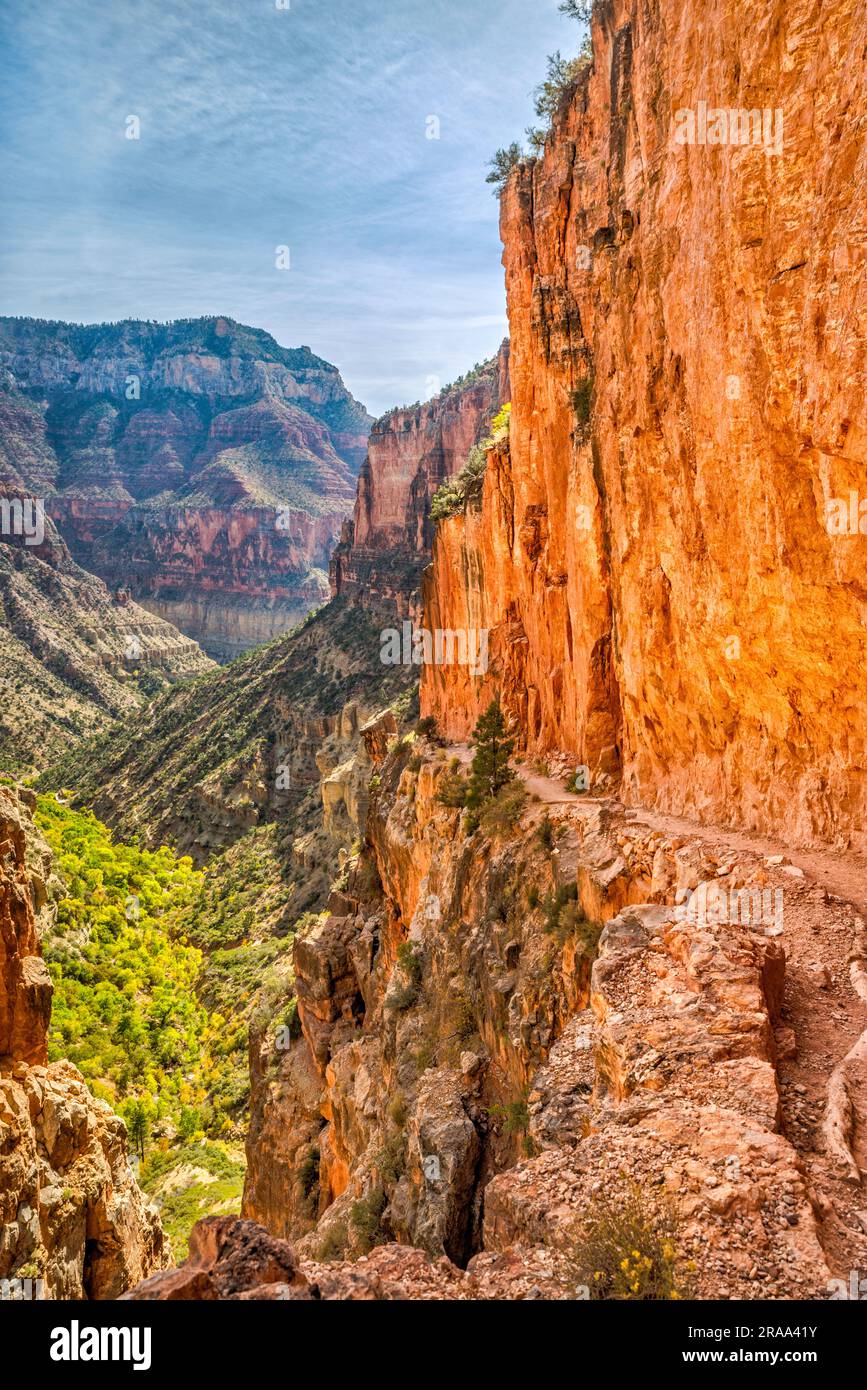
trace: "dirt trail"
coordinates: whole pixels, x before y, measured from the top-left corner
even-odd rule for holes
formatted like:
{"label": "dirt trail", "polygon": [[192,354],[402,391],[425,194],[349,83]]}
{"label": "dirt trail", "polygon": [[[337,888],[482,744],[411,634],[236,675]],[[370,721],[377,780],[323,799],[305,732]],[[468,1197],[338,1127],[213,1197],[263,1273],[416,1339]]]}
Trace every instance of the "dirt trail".
{"label": "dirt trail", "polygon": [[[786,989],[778,1032],[781,1127],[803,1162],[820,1220],[821,1237],[832,1273],[848,1282],[853,1269],[867,1277],[867,988],[850,959],[867,922],[867,857],[824,849],[794,849],[773,837],[713,826],[640,808],[623,808],[624,822],[679,839],[699,842],[711,852],[728,852],[764,886],[783,889],[784,925],[782,940],[787,956]],[[851,1152],[862,1177],[859,1183],[829,1152],[826,1130],[830,1086],[833,1099],[835,1069],[851,1108]],[[519,765],[518,772],[528,790],[541,804],[587,810],[605,800],[616,811],[617,800],[567,792],[562,781]],[[447,752],[466,766],[472,753],[466,745],[453,745]],[[782,863],[771,864],[766,861],[782,856]]]}
{"label": "dirt trail", "polygon": [[703,839],[731,849],[768,857],[783,854],[791,864],[802,869],[805,874],[832,894],[852,903],[862,912],[867,912],[867,857],[847,852],[822,849],[794,849],[774,838],[746,831],[736,831],[703,826],[694,821],[640,809],[626,811],[627,818],[672,835],[686,835]]}
{"label": "dirt trail", "polygon": [[[689,819],[639,809],[625,812],[628,822],[736,854],[740,864],[753,864],[763,883],[783,890],[784,920],[783,943],[787,958],[786,987],[778,1036],[781,1128],[801,1156],[821,1219],[821,1238],[832,1273],[848,1282],[852,1269],[867,1273],[867,1197],[862,1180],[867,1171],[867,1052],[856,1046],[867,1030],[867,1000],[858,997],[850,973],[850,953],[859,936],[859,921],[867,911],[867,863],[861,855],[817,849],[793,849],[773,837],[697,824]],[[863,1178],[856,1183],[829,1152],[825,1129],[829,1103],[829,1087],[839,1065],[855,1049],[842,1072],[852,1112],[851,1151]],[[782,856],[784,863],[770,866],[767,861]]]}

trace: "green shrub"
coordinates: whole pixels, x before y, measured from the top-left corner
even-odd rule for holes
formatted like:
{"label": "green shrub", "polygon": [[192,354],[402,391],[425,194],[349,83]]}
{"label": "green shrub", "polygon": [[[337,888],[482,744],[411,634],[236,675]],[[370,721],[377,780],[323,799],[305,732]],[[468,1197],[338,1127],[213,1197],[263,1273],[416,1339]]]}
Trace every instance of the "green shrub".
{"label": "green shrub", "polygon": [[450,808],[463,808],[466,804],[468,789],[468,784],[466,779],[460,771],[460,764],[458,759],[453,759],[452,764],[440,780],[437,793],[437,799],[440,804]]}
{"label": "green shrub", "polygon": [[399,1132],[394,1132],[386,1141],[374,1160],[374,1165],[384,1182],[392,1186],[396,1183],[405,1171],[405,1136]]}
{"label": "green shrub", "polygon": [[567,91],[573,86],[585,65],[581,58],[564,59],[559,50],[547,57],[547,75],[534,91],[534,107],[537,117],[550,121],[557,111]]}
{"label": "green shrub", "polygon": [[412,1006],[419,997],[423,975],[423,959],[412,942],[404,941],[397,949],[397,964],[404,974],[406,981],[405,985],[389,993],[390,1004],[397,1012],[403,1012]]}
{"label": "green shrub", "polygon": [[389,1115],[393,1122],[399,1127],[403,1127],[408,1116],[408,1110],[405,1099],[402,1095],[398,1094],[389,1107]]}
{"label": "green shrub", "polygon": [[575,938],[585,951],[595,952],[601,930],[599,926],[589,921],[577,901],[572,901],[565,904],[560,912],[556,933],[561,944],[570,938]]}
{"label": "green shrub", "polygon": [[578,900],[577,884],[569,883],[560,887],[551,895],[546,898],[543,904],[544,917],[543,930],[548,934],[553,935],[561,946],[571,937],[578,937],[585,950],[594,950],[598,940],[600,928],[587,920]]}
{"label": "green shrub", "polygon": [[463,511],[469,503],[479,504],[481,497],[489,450],[509,436],[511,404],[506,402],[493,418],[489,434],[471,447],[464,467],[440,486],[432,499],[430,513],[431,519],[436,522]]}
{"label": "green shrub", "polygon": [[435,1065],[437,1050],[435,1041],[428,1035],[422,1035],[417,1046],[409,1055],[419,1075]]}
{"label": "green shrub", "polygon": [[329,1228],[319,1245],[317,1251],[317,1260],[321,1262],[334,1262],[344,1258],[348,1241],[348,1233],[345,1224],[339,1223]]}
{"label": "green shrub", "polygon": [[486,182],[495,185],[495,192],[498,196],[504,188],[513,169],[519,164],[523,157],[523,152],[518,142],[513,142],[507,147],[497,149],[493,157],[489,162],[489,172],[486,176]]}
{"label": "green shrub", "polygon": [[448,1026],[453,1037],[461,1044],[465,1043],[471,1038],[477,1036],[477,1026],[474,1010],[469,996],[464,993],[458,993],[448,1008]]}
{"label": "green shrub", "polygon": [[308,1151],[303,1158],[298,1170],[298,1179],[303,1191],[305,1198],[309,1198],[319,1185],[320,1175],[320,1152],[318,1147],[314,1145]]}
{"label": "green shrub", "polygon": [[593,375],[590,374],[580,380],[576,388],[569,393],[570,402],[577,422],[580,437],[586,435],[591,416],[594,381]]}
{"label": "green shrub", "polygon": [[479,825],[484,834],[490,837],[505,835],[515,828],[521,818],[527,799],[526,789],[519,778],[515,778],[499,789],[495,796],[486,802],[479,816]]}
{"label": "green shrub", "polygon": [[518,1099],[504,1104],[498,1104],[491,1106],[488,1113],[492,1117],[500,1121],[500,1127],[503,1133],[518,1137],[527,1135],[529,1128],[530,1118],[526,1095]]}
{"label": "green shrub", "polygon": [[547,850],[551,850],[554,846],[555,838],[554,827],[546,812],[538,828],[537,834],[540,845]]}
{"label": "green shrub", "polygon": [[385,1242],[388,1238],[382,1224],[382,1218],[387,1202],[386,1194],[382,1186],[376,1186],[366,1198],[357,1200],[351,1208],[350,1221],[355,1231],[358,1243],[363,1253],[367,1253],[377,1245]]}
{"label": "green shrub", "polygon": [[421,954],[417,952],[415,945],[409,941],[404,941],[399,946],[397,952],[397,959],[398,963],[413,984],[420,988],[423,975],[423,960]]}

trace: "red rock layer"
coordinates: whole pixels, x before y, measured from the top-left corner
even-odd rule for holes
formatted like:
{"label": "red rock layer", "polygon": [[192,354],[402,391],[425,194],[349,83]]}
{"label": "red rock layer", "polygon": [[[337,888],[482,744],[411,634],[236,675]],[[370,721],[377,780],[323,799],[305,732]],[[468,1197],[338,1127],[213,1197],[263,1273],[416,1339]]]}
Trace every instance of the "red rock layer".
{"label": "red rock layer", "polygon": [[[828,533],[826,503],[862,488],[866,447],[865,88],[850,77],[864,66],[867,14],[854,0],[835,0],[820,11],[806,0],[768,0],[748,13],[732,0],[686,7],[679,0],[606,0],[594,18],[592,67],[563,103],[541,158],[518,167],[506,189],[500,209],[511,338],[512,450],[491,456],[481,512],[439,526],[425,620],[430,627],[491,626],[492,665],[486,682],[469,683],[461,667],[426,669],[421,704],[452,737],[463,737],[495,687],[531,749],[566,749],[596,772],[622,766],[624,797],[697,816],[780,830],[793,837],[867,845],[867,735],[864,535]],[[676,111],[712,107],[782,110],[782,154],[754,146],[676,144]]]}
{"label": "red rock layer", "polygon": [[305,349],[284,349],[266,334],[218,317],[163,325],[138,323],[82,326],[0,318],[0,473],[39,491],[77,561],[113,586],[127,586],[144,605],[172,619],[217,657],[229,656],[286,631],[328,597],[327,563],[355,497],[355,472],[364,456],[370,418],[345,388],[337,370]]}
{"label": "red rock layer", "polygon": [[433,533],[429,502],[442,482],[460,471],[472,446],[487,432],[492,417],[509,397],[509,348],[507,340],[478,376],[466,383],[446,390],[423,405],[392,412],[375,422],[369,439],[367,457],[359,475],[353,520],[344,524],[341,541],[331,560],[331,592],[384,602],[404,616],[416,606],[421,570],[429,562]]}
{"label": "red rock layer", "polygon": [[[0,1054],[31,1065],[44,1065],[47,1060],[47,1030],[50,1017],[52,986],[47,969],[41,957],[30,892],[30,878],[25,859],[25,833],[18,801],[11,791],[0,791]],[[34,799],[32,793],[22,792],[22,796]]]}

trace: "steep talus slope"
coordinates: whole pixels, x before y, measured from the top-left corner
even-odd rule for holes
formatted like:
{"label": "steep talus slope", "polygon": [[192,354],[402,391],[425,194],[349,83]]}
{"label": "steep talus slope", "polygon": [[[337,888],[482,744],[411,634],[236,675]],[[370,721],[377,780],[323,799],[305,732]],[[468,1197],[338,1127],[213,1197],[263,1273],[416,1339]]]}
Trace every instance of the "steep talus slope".
{"label": "steep talus slope", "polygon": [[[45,785],[67,785],[108,824],[153,846],[167,841],[200,863],[238,841],[250,830],[276,824],[287,844],[301,831],[323,824],[323,796],[340,801],[338,770],[360,744],[360,726],[409,688],[414,671],[380,664],[379,628],[362,607],[338,598],[308,618],[298,630],[156,698],[133,727],[113,729],[99,740],[74,751],[51,770]],[[323,793],[323,783],[331,779],[330,791]]]}
{"label": "steep talus slope", "polygon": [[463,468],[471,447],[487,433],[492,418],[509,396],[507,340],[496,356],[422,405],[394,410],[374,422],[368,444],[367,457],[359,475],[353,520],[346,522],[331,561],[331,581],[333,593],[358,597],[367,607],[384,606],[403,617],[418,611],[421,569],[429,562],[433,536],[429,505],[440,484]]}
{"label": "steep talus slope", "polygon": [[4,1234],[0,1247],[0,1271],[7,1297],[112,1298],[161,1267],[169,1257],[158,1216],[137,1187],[127,1159],[125,1126],[106,1104],[92,1097],[77,1069],[66,1061],[47,1065],[46,1038],[51,1009],[51,981],[40,955],[34,907],[50,912],[47,887],[52,861],[38,842],[31,817],[33,794],[4,786],[0,790],[0,1216]]}
{"label": "steep talus slope", "polygon": [[169,683],[207,671],[213,664],[195,642],[121,593],[111,593],[103,581],[76,565],[51,520],[45,517],[43,541],[31,547],[24,536],[0,536],[0,698],[4,707],[0,727],[0,767],[21,771],[41,767],[63,755],[71,745],[110,726],[118,718],[133,716],[150,696]]}
{"label": "steep talus slope", "polygon": [[[867,26],[863,6],[844,0],[817,8],[806,0],[686,5],[679,0],[606,0],[595,11],[592,64],[564,99],[540,159],[520,165],[507,184],[500,209],[511,333],[511,451],[491,458],[480,512],[439,526],[426,617],[429,626],[492,628],[488,685],[470,688],[458,667],[426,670],[421,704],[452,737],[464,737],[496,687],[530,749],[569,749],[595,773],[622,774],[625,797],[689,815],[862,847],[867,816],[864,535],[858,531],[857,507],[865,456],[865,88],[850,77],[863,68]],[[678,111],[709,107],[782,110],[782,153],[752,145],[677,143]],[[857,521],[844,535],[825,525],[828,502],[843,498],[847,518],[854,489]]]}
{"label": "steep talus slope", "polygon": [[220,317],[163,324],[139,322],[85,326],[25,319],[0,319],[0,411],[4,452],[30,490],[45,499],[76,559],[114,585],[127,584],[137,599],[224,658],[290,629],[328,593],[327,561],[354,496],[354,475],[364,456],[370,419],[345,388],[337,370],[305,348],[283,349],[267,334]]}

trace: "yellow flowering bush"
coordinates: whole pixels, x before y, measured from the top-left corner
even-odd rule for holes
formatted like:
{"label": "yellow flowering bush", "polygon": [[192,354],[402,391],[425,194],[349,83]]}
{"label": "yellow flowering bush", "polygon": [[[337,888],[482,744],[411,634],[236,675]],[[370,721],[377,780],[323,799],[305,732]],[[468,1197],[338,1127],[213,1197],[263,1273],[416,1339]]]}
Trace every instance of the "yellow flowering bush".
{"label": "yellow flowering bush", "polygon": [[687,1295],[688,1264],[681,1259],[677,1238],[676,1217],[670,1205],[662,1200],[649,1198],[635,1182],[628,1184],[625,1192],[595,1198],[587,1208],[579,1225],[569,1257],[570,1276],[576,1286],[587,1286],[591,1299],[650,1300],[677,1300]]}

